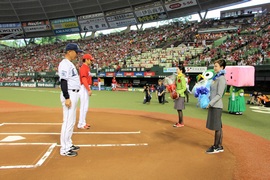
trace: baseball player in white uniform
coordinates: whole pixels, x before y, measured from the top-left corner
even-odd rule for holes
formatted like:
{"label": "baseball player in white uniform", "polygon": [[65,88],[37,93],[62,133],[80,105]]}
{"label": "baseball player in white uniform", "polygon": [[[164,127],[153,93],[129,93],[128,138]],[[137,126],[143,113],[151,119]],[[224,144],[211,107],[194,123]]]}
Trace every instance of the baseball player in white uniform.
{"label": "baseball player in white uniform", "polygon": [[75,66],[71,61],[76,59],[78,53],[83,51],[79,49],[77,44],[73,43],[69,43],[65,48],[65,58],[59,63],[58,70],[59,78],[61,85],[61,93],[60,98],[63,108],[63,123],[61,129],[60,144],[61,142],[60,154],[63,156],[77,156],[77,151],[81,148],[73,145],[71,137],[72,137],[74,127],[76,120],[76,109],[79,97],[80,81],[78,73]]}
{"label": "baseball player in white uniform", "polygon": [[83,63],[81,67],[80,68],[80,81],[81,85],[80,90],[80,113],[78,125],[77,127],[80,129],[89,129],[91,125],[87,124],[86,123],[86,116],[88,111],[89,105],[89,96],[93,95],[92,94],[91,88],[92,82],[92,77],[90,69],[91,64],[94,59],[91,54],[84,54],[83,59]]}

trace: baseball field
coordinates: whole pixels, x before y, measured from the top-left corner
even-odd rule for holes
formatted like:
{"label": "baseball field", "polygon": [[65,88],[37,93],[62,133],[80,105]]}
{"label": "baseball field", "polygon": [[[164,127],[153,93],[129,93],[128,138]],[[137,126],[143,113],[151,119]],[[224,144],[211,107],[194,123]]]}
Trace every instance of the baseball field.
{"label": "baseball field", "polygon": [[[159,104],[154,94],[150,104],[143,104],[143,92],[94,91],[90,101],[90,106],[86,121],[91,124],[90,130],[81,130],[74,127],[73,143],[82,147],[77,157],[64,157],[59,154],[59,141],[62,118],[62,110],[59,98],[60,90],[56,88],[52,89],[30,88],[0,88],[0,176],[6,179],[270,179],[269,163],[270,159],[270,122],[269,118],[270,108],[247,105],[247,110],[241,115],[232,115],[227,112],[227,108],[224,108],[222,117],[224,133],[223,143],[225,151],[221,153],[209,155],[204,151],[213,144],[214,132],[205,129],[205,121],[208,111],[196,107],[197,100],[190,94],[190,102],[185,105],[184,116],[185,128],[172,128],[173,123],[177,121],[177,114],[173,107],[173,101],[167,96],[169,103]],[[228,96],[224,96],[224,107],[228,106]]]}

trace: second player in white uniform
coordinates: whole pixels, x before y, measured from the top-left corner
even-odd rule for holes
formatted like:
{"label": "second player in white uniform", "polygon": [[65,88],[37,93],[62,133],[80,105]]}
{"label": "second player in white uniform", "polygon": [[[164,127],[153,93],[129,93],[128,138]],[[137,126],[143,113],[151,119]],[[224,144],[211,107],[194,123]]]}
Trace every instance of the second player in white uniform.
{"label": "second player in white uniform", "polygon": [[77,44],[73,43],[69,43],[65,49],[65,57],[60,63],[58,67],[58,72],[61,85],[61,91],[60,99],[62,104],[63,110],[63,121],[61,129],[60,142],[61,143],[60,154],[63,156],[77,156],[77,151],[81,148],[73,145],[72,140],[72,136],[76,119],[76,110],[79,97],[80,81],[78,73],[76,68],[71,61],[76,59],[78,53],[83,51],[79,49]]}

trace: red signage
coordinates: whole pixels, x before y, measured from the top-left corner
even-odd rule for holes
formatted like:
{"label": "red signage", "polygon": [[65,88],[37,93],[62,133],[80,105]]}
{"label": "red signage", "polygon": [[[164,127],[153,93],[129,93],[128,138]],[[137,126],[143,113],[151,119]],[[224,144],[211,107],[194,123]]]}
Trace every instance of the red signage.
{"label": "red signage", "polygon": [[113,72],[107,72],[106,75],[106,77],[111,77],[115,76],[115,73]]}
{"label": "red signage", "polygon": [[155,76],[155,72],[144,72],[144,76]]}
{"label": "red signage", "polygon": [[177,3],[169,5],[170,8],[173,9],[180,8],[182,5],[180,3]]}
{"label": "red signage", "polygon": [[134,76],[134,72],[124,72],[124,76]]}

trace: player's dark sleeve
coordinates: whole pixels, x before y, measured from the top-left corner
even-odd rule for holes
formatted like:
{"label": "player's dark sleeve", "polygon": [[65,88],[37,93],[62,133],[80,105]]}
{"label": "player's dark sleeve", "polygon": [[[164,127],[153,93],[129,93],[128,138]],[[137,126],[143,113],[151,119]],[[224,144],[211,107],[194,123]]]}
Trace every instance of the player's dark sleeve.
{"label": "player's dark sleeve", "polygon": [[63,93],[63,96],[66,98],[64,99],[69,99],[69,95],[68,91],[67,80],[63,79],[62,78],[60,83],[61,85],[61,89]]}

